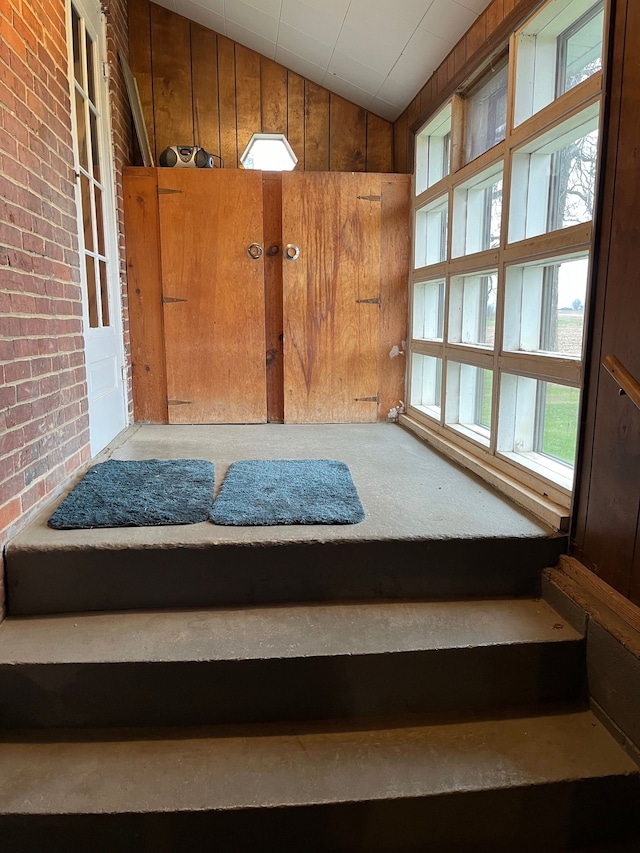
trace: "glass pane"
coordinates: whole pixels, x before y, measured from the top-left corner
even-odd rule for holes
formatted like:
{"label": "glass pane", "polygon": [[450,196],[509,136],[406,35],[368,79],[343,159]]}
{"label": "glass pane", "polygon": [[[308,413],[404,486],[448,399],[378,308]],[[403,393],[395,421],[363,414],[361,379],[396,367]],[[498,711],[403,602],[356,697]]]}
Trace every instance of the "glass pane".
{"label": "glass pane", "polygon": [[451,112],[451,104],[449,104],[416,136],[416,194],[419,194],[448,175],[450,170]]}
{"label": "glass pane", "polygon": [[81,22],[76,10],[72,6],[72,30],[73,52],[74,77],[80,86],[84,86],[82,58],[81,53],[81,46],[82,42],[81,31]]}
{"label": "glass pane", "polygon": [[592,220],[596,180],[598,140],[599,106],[595,104],[513,152],[513,160],[509,223],[509,241],[513,242]]}
{"label": "glass pane", "polygon": [[604,16],[602,0],[553,0],[541,9],[520,32],[517,37],[516,84],[514,123],[517,126],[541,110],[562,94],[590,77],[602,67],[602,47]]}
{"label": "glass pane", "polygon": [[93,175],[95,180],[100,183],[101,181],[100,170],[98,137],[97,124],[97,118],[91,107],[89,110],[90,119],[91,137],[92,160],[93,166]]}
{"label": "glass pane", "polygon": [[454,191],[454,201],[452,253],[455,257],[499,247],[501,234],[502,204],[502,180],[503,168],[501,163],[499,168],[494,167],[466,182]]}
{"label": "glass pane", "polygon": [[538,382],[538,405],[539,419],[536,440],[536,451],[571,466],[575,463],[579,398],[579,389],[550,383]]}
{"label": "glass pane", "polygon": [[447,366],[446,409],[446,424],[487,446],[489,442],[491,419],[493,378],[491,371],[479,367],[449,360]]}
{"label": "glass pane", "polygon": [[489,272],[457,277],[451,280],[448,338],[449,342],[493,347],[495,340],[496,305],[497,291],[497,271]]}
{"label": "glass pane", "polygon": [[87,292],[88,303],[89,325],[93,328],[97,328],[99,324],[98,317],[97,300],[96,277],[94,259],[92,256],[85,256],[86,266]]}
{"label": "glass pane", "polygon": [[582,353],[585,305],[587,288],[588,258],[585,254],[566,259],[509,267],[506,273],[504,348],[508,350],[535,352],[546,352],[579,358]]}
{"label": "glass pane", "polygon": [[579,389],[538,380],[530,377],[504,373],[501,379],[498,451],[566,488],[571,488],[573,479],[573,468],[576,450],[579,400]]}
{"label": "glass pane", "polygon": [[470,94],[466,96],[465,113],[464,154],[466,164],[506,138],[506,127],[508,63],[505,59],[502,65],[492,70]]}
{"label": "glass pane", "polygon": [[91,211],[91,192],[89,179],[82,173],[80,178],[81,188],[82,206],[84,241],[84,249],[90,252],[94,252],[94,246],[92,222]]}
{"label": "glass pane", "polygon": [[594,130],[557,151],[552,160],[553,189],[551,193],[548,230],[554,230],[590,221],[593,217],[593,212],[598,146],[598,131]]}
{"label": "glass pane", "polygon": [[567,29],[559,38],[558,51],[558,60],[559,64],[557,94],[562,94],[587,79],[602,68],[602,42],[604,19],[603,3],[599,2],[572,26]]}
{"label": "glass pane", "polygon": [[444,261],[447,255],[448,201],[447,197],[445,196],[416,211],[415,236],[415,267],[417,268]]}
{"label": "glass pane", "polygon": [[102,204],[102,192],[94,183],[94,193],[96,216],[98,254],[105,256],[104,228]]}
{"label": "glass pane", "polygon": [[442,359],[417,353],[413,353],[411,361],[411,395],[410,404],[433,417],[439,418],[441,405],[442,369]]}
{"label": "glass pane", "polygon": [[96,101],[95,94],[95,57],[94,44],[88,33],[85,30],[86,44],[87,74],[88,93],[90,101],[95,105]]}
{"label": "glass pane", "polygon": [[102,326],[110,326],[110,321],[108,283],[107,276],[106,263],[100,259],[99,264],[100,287],[101,297],[102,321]]}
{"label": "glass pane", "polygon": [[87,132],[85,109],[85,99],[77,89],[75,93],[76,107],[76,117],[78,144],[78,148],[79,164],[85,171],[89,171],[88,167]]}
{"label": "glass pane", "polygon": [[443,279],[433,281],[417,283],[414,288],[413,315],[413,338],[420,340],[442,340],[443,336],[444,317],[445,283]]}

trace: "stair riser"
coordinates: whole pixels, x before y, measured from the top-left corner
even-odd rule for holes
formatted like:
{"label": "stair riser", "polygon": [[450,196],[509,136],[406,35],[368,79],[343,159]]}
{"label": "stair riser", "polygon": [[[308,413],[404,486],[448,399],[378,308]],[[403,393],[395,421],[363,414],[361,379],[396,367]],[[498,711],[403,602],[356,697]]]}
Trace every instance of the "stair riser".
{"label": "stair riser", "polygon": [[609,777],[602,779],[423,798],[374,801],[326,805],[217,812],[142,814],[40,816],[0,816],[0,836],[4,853],[62,853],[84,850],[100,853],[197,853],[214,850],[261,853],[415,853],[434,850],[443,853],[534,853],[583,849],[598,844],[623,844],[625,853],[637,850],[636,804],[640,793],[638,777]]}
{"label": "stair riser", "polygon": [[539,589],[541,569],[555,564],[566,543],[565,537],[531,539],[459,539],[420,541],[326,542],[262,545],[216,545],[200,548],[130,548],[123,550],[76,549],[45,551],[9,547],[6,560],[8,611],[12,616],[67,612],[245,605],[265,603],[391,598],[517,597],[535,595]]}
{"label": "stair riser", "polygon": [[242,661],[153,663],[22,665],[0,667],[0,723],[1,727],[116,726],[163,726],[324,719],[416,712],[466,711],[579,700],[585,685],[583,642],[562,642],[363,655]]}

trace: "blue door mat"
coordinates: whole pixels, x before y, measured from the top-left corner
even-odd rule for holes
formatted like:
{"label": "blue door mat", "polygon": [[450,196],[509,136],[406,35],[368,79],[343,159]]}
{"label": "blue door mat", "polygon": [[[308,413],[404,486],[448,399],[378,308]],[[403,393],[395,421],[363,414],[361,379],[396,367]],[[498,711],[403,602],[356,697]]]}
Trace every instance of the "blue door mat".
{"label": "blue door mat", "polygon": [[48,521],[50,527],[58,529],[76,529],[189,524],[206,521],[209,517],[213,501],[214,479],[214,465],[209,461],[193,459],[165,460],[154,459],[141,461],[110,460],[92,467],[60,505]]}
{"label": "blue door mat", "polygon": [[334,460],[319,459],[315,460],[249,460],[232,463],[213,507],[210,518],[215,524],[230,526],[310,525],[354,524],[364,520],[365,515],[348,467],[344,462]]}

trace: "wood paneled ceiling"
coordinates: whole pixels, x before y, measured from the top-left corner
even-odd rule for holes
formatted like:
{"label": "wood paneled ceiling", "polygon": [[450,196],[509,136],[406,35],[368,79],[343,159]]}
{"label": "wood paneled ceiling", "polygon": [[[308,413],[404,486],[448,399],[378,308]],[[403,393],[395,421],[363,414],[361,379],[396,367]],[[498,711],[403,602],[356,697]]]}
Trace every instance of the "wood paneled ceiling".
{"label": "wood paneled ceiling", "polygon": [[198,0],[155,0],[161,5],[253,49],[305,77],[389,120],[393,120],[401,113],[452,48],[489,4],[490,0]]}

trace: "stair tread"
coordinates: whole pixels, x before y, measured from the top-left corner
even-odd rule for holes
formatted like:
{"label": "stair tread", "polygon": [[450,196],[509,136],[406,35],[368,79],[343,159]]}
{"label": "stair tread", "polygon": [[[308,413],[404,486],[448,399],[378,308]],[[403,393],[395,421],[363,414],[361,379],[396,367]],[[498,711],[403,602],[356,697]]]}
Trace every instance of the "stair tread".
{"label": "stair tread", "polygon": [[0,742],[0,814],[73,814],[175,812],[287,806],[423,797],[458,792],[486,791],[636,774],[639,770],[589,710],[493,720],[469,720],[437,724],[414,718],[265,726],[81,731],[76,730],[14,731]]}
{"label": "stair tread", "polygon": [[324,656],[361,655],[519,644],[581,641],[581,636],[544,601],[527,599],[495,599],[491,600],[362,602],[196,610],[72,614],[68,616],[8,617],[0,626],[0,665],[59,663],[167,662],[298,658]]}

